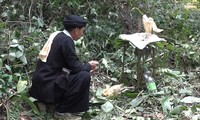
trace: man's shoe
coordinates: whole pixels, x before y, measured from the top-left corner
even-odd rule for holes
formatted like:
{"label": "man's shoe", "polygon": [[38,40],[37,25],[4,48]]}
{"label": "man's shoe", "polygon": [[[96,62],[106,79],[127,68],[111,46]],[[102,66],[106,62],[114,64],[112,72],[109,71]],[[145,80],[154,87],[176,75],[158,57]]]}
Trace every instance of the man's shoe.
{"label": "man's shoe", "polygon": [[63,113],[55,112],[54,114],[54,118],[58,119],[59,120],[82,120],[82,117],[77,115],[78,114],[72,113]]}

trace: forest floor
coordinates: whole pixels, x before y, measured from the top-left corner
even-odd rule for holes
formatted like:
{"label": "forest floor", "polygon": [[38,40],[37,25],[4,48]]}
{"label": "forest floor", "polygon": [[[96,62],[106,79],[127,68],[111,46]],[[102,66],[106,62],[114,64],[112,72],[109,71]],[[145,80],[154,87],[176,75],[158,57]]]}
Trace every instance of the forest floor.
{"label": "forest floor", "polygon": [[[96,75],[93,76],[91,83],[90,94],[91,92],[90,104],[90,108],[87,112],[83,114],[83,119],[88,120],[149,120],[153,119],[158,120],[176,120],[180,119],[187,120],[200,120],[200,84],[199,79],[195,73],[190,73],[192,74],[187,76],[181,75],[174,77],[165,77],[165,81],[156,81],[158,90],[158,93],[153,95],[148,93],[146,89],[140,91],[136,91],[134,86],[123,86],[123,90],[120,94],[113,97],[106,97],[102,95],[103,92],[107,85],[113,86],[114,85],[121,84],[117,80],[113,79],[108,76]],[[42,111],[38,113],[34,113],[30,106],[22,100],[13,97],[6,102],[8,103],[1,104],[0,111],[0,120],[7,120],[5,119],[14,120],[54,120],[52,114]]]}

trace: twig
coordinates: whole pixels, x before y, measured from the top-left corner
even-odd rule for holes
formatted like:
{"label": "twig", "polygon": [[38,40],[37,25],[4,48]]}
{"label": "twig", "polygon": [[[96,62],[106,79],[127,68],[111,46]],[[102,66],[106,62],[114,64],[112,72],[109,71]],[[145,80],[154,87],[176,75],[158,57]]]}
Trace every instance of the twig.
{"label": "twig", "polygon": [[1,22],[4,23],[30,23],[27,21],[4,21],[6,22]]}
{"label": "twig", "polygon": [[2,104],[1,102],[0,107],[3,106],[5,107],[7,116],[7,120],[9,120],[9,115],[10,117],[9,112],[7,105],[8,100],[10,100],[10,98],[11,98],[18,93],[16,91],[14,94],[9,97],[9,98],[4,101],[2,101]]}
{"label": "twig", "polygon": [[9,99],[10,101],[10,97],[11,98],[18,93],[16,92],[4,101],[2,101],[2,104],[1,102],[0,107],[3,105],[4,106],[8,101]]}
{"label": "twig", "polygon": [[140,91],[140,92],[137,96],[137,97],[141,95],[142,94],[144,90]]}
{"label": "twig", "polygon": [[[157,58],[159,57],[159,58],[163,56],[165,54],[163,53],[160,54],[154,57]],[[150,58],[146,60],[145,63],[149,62],[154,58]]]}
{"label": "twig", "polygon": [[145,14],[138,9],[139,8],[134,7],[131,9],[132,11],[135,10],[139,11],[140,14],[143,15]]}
{"label": "twig", "polygon": [[189,72],[200,72],[200,70],[192,70]]}
{"label": "twig", "polygon": [[30,23],[32,23],[31,18],[31,11],[33,3],[33,0],[31,0],[31,4],[29,8],[29,18],[30,28],[32,24]]}
{"label": "twig", "polygon": [[88,0],[87,1],[87,2],[89,6],[89,8],[92,8]]}
{"label": "twig", "polygon": [[40,12],[40,16],[43,20],[43,12],[44,0],[41,0],[41,5]]}
{"label": "twig", "polygon": [[5,109],[6,109],[7,119],[8,120],[9,120],[9,115],[10,117],[9,112],[7,105],[4,105]]}

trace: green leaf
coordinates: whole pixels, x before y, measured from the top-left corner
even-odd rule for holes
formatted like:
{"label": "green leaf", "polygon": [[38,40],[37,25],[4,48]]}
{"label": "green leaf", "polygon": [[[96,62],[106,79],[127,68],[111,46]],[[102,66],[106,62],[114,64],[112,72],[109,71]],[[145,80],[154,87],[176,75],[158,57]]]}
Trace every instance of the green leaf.
{"label": "green leaf", "polygon": [[13,39],[10,44],[10,47],[16,47],[20,44],[17,43],[19,43],[17,39]]}
{"label": "green leaf", "polygon": [[182,111],[187,110],[189,109],[187,107],[182,105],[179,105],[175,107],[175,108],[169,113],[173,115],[177,115],[181,114]]}
{"label": "green leaf", "polygon": [[22,98],[24,101],[28,103],[28,104],[32,109],[35,114],[39,114],[39,111],[36,106],[32,101],[32,100],[27,97],[27,96],[23,94],[19,94],[21,95],[18,95],[18,97]]}
{"label": "green leaf", "polygon": [[23,54],[23,52],[19,51],[18,51],[15,53],[17,58],[20,58]]}
{"label": "green leaf", "polygon": [[99,87],[96,92],[96,96],[98,97],[102,97],[102,95],[103,89],[100,87]]}
{"label": "green leaf", "polygon": [[170,97],[168,96],[167,96],[161,101],[162,108],[164,113],[168,113],[168,109],[170,112],[172,109],[171,103],[172,104],[170,101]]}
{"label": "green leaf", "polygon": [[21,35],[20,30],[15,30],[15,37],[19,39],[20,39]]}
{"label": "green leaf", "polygon": [[0,79],[0,81],[1,85],[5,85],[6,84],[4,80],[2,79]]}
{"label": "green leaf", "polygon": [[13,81],[13,75],[9,75],[8,78],[8,82],[12,83]]}
{"label": "green leaf", "polygon": [[0,69],[1,71],[3,64],[3,62],[0,58]]}
{"label": "green leaf", "polygon": [[24,46],[22,45],[18,45],[18,49],[22,51],[23,53],[24,51]]}
{"label": "green leaf", "polygon": [[21,74],[19,73],[14,73],[15,76],[20,77],[21,77]]}
{"label": "green leaf", "polygon": [[12,13],[14,16],[17,12],[18,11],[14,8],[12,12]]}
{"label": "green leaf", "polygon": [[192,90],[190,90],[183,88],[185,89],[180,89],[179,92],[180,94],[184,94],[191,95],[192,94]]}
{"label": "green leaf", "polygon": [[95,97],[91,99],[90,102],[90,103],[95,104],[101,104],[105,103],[106,99],[102,99],[96,98]]}
{"label": "green leaf", "polygon": [[200,104],[196,104],[191,107],[191,111],[194,113],[197,112],[200,107]]}
{"label": "green leaf", "polygon": [[26,89],[27,85],[27,81],[21,80],[19,80],[17,86],[17,92],[20,93],[24,91]]}
{"label": "green leaf", "polygon": [[34,102],[38,100],[32,97],[29,97],[29,101],[30,99],[33,103]]}
{"label": "green leaf", "polygon": [[138,94],[139,93],[135,93],[128,91],[127,91],[122,94],[130,98],[136,98]]}
{"label": "green leaf", "polygon": [[96,92],[97,101],[103,102],[102,101],[102,100],[106,100],[106,97],[102,96],[103,90],[101,87],[99,87]]}
{"label": "green leaf", "polygon": [[8,15],[8,11],[7,13],[6,11],[2,13],[1,16],[2,17],[7,17]]}
{"label": "green leaf", "polygon": [[20,57],[20,59],[23,63],[23,65],[26,65],[27,64],[27,60],[25,56],[23,55],[24,56]]}
{"label": "green leaf", "polygon": [[166,44],[165,42],[156,42],[155,44],[159,49],[163,49]]}
{"label": "green leaf", "polygon": [[12,73],[11,67],[7,65],[5,65],[6,69],[11,73]]}
{"label": "green leaf", "polygon": [[39,26],[42,27],[44,26],[44,21],[40,18],[38,18],[37,21]]}
{"label": "green leaf", "polygon": [[113,110],[114,108],[113,104],[111,102],[107,101],[106,103],[101,106],[101,110],[102,108],[104,112],[109,112]]}
{"label": "green leaf", "polygon": [[130,103],[132,106],[132,107],[136,107],[143,102],[143,100],[148,96],[140,96],[142,97],[138,97],[132,100]]}
{"label": "green leaf", "polygon": [[91,14],[96,15],[97,15],[97,13],[95,9],[96,8],[92,8],[90,11]]}
{"label": "green leaf", "polygon": [[10,61],[14,61],[16,57],[16,55],[13,51],[11,54],[10,52],[8,56],[7,56]]}
{"label": "green leaf", "polygon": [[35,32],[36,30],[36,28],[34,27],[29,27],[28,32],[31,33]]}
{"label": "green leaf", "polygon": [[104,58],[103,57],[102,62],[107,69],[108,67],[108,63],[106,59]]}
{"label": "green leaf", "polygon": [[6,25],[6,23],[2,22],[0,22],[0,26],[1,30],[0,31],[3,30]]}
{"label": "green leaf", "polygon": [[114,120],[127,120],[121,116],[117,116],[119,117],[114,118]]}
{"label": "green leaf", "polygon": [[163,68],[165,69],[160,69],[160,71],[170,76],[175,78],[179,78],[181,76],[181,72],[177,70],[172,70],[168,68]]}
{"label": "green leaf", "polygon": [[24,15],[20,15],[20,19],[23,20],[25,20],[25,16]]}

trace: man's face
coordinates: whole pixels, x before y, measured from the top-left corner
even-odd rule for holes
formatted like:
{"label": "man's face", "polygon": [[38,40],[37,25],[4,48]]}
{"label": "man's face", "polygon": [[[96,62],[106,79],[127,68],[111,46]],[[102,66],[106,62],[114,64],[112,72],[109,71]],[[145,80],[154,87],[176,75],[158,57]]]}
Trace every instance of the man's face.
{"label": "man's face", "polygon": [[74,40],[77,40],[81,38],[84,34],[85,27],[81,27],[83,28],[75,28],[75,32],[74,30],[75,33]]}

